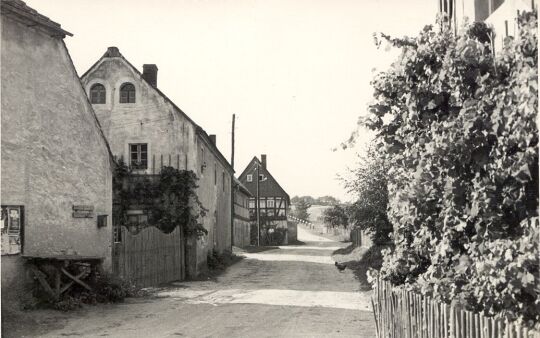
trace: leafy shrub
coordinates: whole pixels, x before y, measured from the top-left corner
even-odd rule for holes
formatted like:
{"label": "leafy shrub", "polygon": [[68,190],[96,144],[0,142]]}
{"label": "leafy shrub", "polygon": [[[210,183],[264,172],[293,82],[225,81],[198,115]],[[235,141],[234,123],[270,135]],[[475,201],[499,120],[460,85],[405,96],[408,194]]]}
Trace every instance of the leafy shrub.
{"label": "leafy shrub", "polygon": [[45,303],[57,310],[68,311],[74,310],[83,306],[83,304],[95,305],[98,303],[111,303],[122,302],[128,297],[140,296],[140,290],[133,284],[129,282],[105,273],[95,273],[90,278],[88,282],[92,288],[92,292],[87,290],[78,285],[73,286],[56,301],[51,302],[48,296],[43,295],[42,300],[45,300]]}
{"label": "leafy shrub", "polygon": [[79,298],[73,297],[68,295],[63,297],[58,301],[53,304],[53,308],[60,311],[64,311],[65,312],[74,310],[82,307],[83,302]]}
{"label": "leafy shrub", "polygon": [[283,228],[275,227],[277,228],[273,228],[267,229],[267,233],[268,241],[267,245],[276,246],[282,245],[284,242],[288,232],[288,228]]}
{"label": "leafy shrub", "polygon": [[240,259],[241,258],[227,251],[222,252],[224,253],[219,253],[214,250],[208,254],[207,259],[207,265],[210,271],[222,271]]}
{"label": "leafy shrub", "polygon": [[207,264],[209,269],[212,270],[220,270],[224,269],[223,259],[221,255],[217,252],[213,251],[207,255]]}
{"label": "leafy shrub", "polygon": [[[124,280],[117,277],[112,276],[108,274],[99,274],[94,283],[95,301],[102,303],[110,303],[121,302],[128,297],[132,297],[137,295],[137,289],[135,285],[129,282]],[[91,300],[92,298],[86,295],[85,299]]]}
{"label": "leafy shrub", "polygon": [[415,38],[393,39],[383,36],[390,44],[403,49],[403,53],[388,71],[378,74],[372,82],[375,100],[362,124],[376,131],[375,144],[387,168],[388,190],[388,219],[394,225],[393,238],[396,248],[385,253],[381,276],[397,284],[407,284],[411,287],[445,301],[457,300],[468,309],[491,315],[501,313],[511,318],[531,323],[540,321],[539,279],[538,186],[538,130],[536,122],[538,107],[538,89],[537,11],[521,14],[518,19],[519,35],[506,41],[502,51],[495,57],[488,40],[489,34],[485,26],[476,24],[457,36],[449,29],[428,26]]}

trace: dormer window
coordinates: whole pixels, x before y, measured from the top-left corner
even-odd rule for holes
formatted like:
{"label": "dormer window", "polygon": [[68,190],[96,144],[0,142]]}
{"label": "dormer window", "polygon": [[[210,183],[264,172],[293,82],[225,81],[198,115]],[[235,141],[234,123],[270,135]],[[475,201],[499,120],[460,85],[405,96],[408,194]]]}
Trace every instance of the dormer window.
{"label": "dormer window", "polygon": [[124,83],[120,88],[120,103],[135,103],[135,87],[133,84],[129,83]]}
{"label": "dormer window", "polygon": [[106,92],[105,87],[101,84],[97,83],[92,86],[90,90],[90,100],[92,104],[105,104],[106,102]]}

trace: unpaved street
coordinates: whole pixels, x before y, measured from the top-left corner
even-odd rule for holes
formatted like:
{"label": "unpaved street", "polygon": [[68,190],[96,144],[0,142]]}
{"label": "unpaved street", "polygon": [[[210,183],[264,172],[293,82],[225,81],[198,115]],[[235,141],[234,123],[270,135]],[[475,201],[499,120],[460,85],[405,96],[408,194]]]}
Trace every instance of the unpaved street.
{"label": "unpaved street", "polygon": [[229,268],[217,281],[187,282],[174,283],[169,287],[153,291],[150,297],[130,299],[121,304],[90,307],[75,313],[73,317],[62,323],[62,328],[40,335],[44,337],[78,336],[83,337],[285,337],[375,337],[375,328],[368,294],[358,292],[358,284],[351,271],[338,272],[330,257],[332,251],[345,245],[309,233],[299,228],[298,237],[305,245],[261,249],[253,253],[241,252],[246,258]]}

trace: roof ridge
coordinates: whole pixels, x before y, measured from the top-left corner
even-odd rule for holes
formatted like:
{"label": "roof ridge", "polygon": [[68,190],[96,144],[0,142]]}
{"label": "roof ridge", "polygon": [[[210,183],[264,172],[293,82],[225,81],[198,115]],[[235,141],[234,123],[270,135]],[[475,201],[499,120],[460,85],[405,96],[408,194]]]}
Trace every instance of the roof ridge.
{"label": "roof ridge", "polygon": [[1,0],[1,5],[2,9],[1,14],[6,15],[13,15],[23,19],[29,20],[33,22],[63,38],[67,35],[68,36],[73,36],[73,34],[61,28],[60,24],[52,20],[48,17],[40,13],[36,10],[28,6],[24,1],[20,0]]}
{"label": "roof ridge", "polygon": [[120,52],[118,47],[113,46],[108,48],[101,58],[95,63],[80,77],[81,79],[88,75],[89,72],[93,69],[105,58],[114,57],[118,57],[125,61],[130,68],[138,75],[142,81],[146,83],[162,97],[166,101],[173,106],[173,108],[186,118],[188,121],[194,125],[196,133],[201,130],[198,134],[202,136],[213,149],[217,152],[217,156],[221,158],[232,171],[234,174],[234,169],[216,145],[212,143],[208,136],[207,132],[190,117],[180,108],[166,95],[156,86],[151,85],[143,76],[141,72],[132,64],[128,61],[126,57]]}

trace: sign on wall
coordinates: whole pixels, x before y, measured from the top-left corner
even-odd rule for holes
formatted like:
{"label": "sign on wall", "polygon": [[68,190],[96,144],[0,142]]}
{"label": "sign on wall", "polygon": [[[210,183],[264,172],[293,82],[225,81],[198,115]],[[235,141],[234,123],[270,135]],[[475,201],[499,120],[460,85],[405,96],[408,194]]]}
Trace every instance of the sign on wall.
{"label": "sign on wall", "polygon": [[94,206],[90,205],[73,205],[73,212],[72,214],[74,218],[93,218],[94,216]]}

